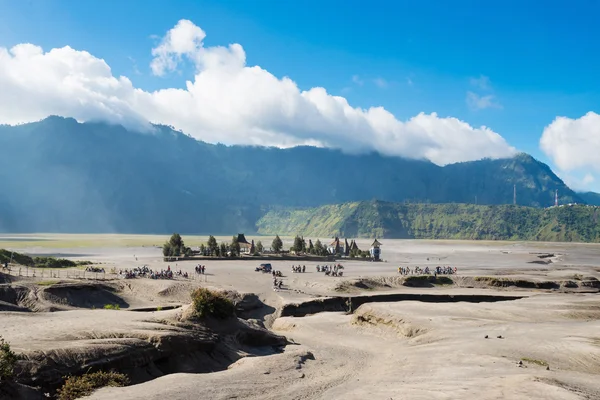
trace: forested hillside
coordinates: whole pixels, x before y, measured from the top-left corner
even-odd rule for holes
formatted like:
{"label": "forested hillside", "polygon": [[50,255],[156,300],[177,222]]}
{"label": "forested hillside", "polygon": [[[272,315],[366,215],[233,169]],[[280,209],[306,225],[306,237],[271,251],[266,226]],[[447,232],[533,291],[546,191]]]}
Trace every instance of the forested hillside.
{"label": "forested hillside", "polygon": [[297,235],[328,237],[336,236],[353,238],[362,237],[434,239],[463,239],[565,241],[600,242],[600,225],[597,220],[600,208],[582,205],[553,207],[548,209],[507,205],[496,205],[490,206],[467,204],[403,204],[378,201],[369,202],[354,202],[301,210],[271,210],[257,222],[258,232],[267,235]]}

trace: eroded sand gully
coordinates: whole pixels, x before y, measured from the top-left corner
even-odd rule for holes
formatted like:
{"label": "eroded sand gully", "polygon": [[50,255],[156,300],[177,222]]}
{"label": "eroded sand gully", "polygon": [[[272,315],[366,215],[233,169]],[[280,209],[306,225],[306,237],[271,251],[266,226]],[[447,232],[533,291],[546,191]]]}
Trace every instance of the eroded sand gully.
{"label": "eroded sand gully", "polygon": [[[89,362],[104,351],[117,361],[114,365],[123,369],[122,346],[139,347],[136,360],[155,357],[156,351],[171,352],[171,358],[193,345],[195,356],[171,362],[171,369],[160,363],[137,363],[144,368],[129,368],[143,383],[123,388],[105,388],[93,394],[93,399],[283,399],[600,399],[600,300],[597,283],[600,267],[600,245],[412,241],[384,241],[385,263],[347,262],[344,278],[330,278],[316,272],[316,263],[306,263],[307,273],[291,274],[291,262],[274,262],[275,269],[284,271],[284,291],[273,292],[270,277],[254,271],[255,263],[244,261],[205,261],[208,275],[197,280],[183,281],[119,280],[103,282],[109,289],[87,296],[78,296],[64,284],[49,291],[39,287],[13,305],[37,312],[0,311],[0,332],[17,351],[41,354],[69,354],[73,364]],[[197,285],[257,294],[244,298],[242,317],[263,320],[276,336],[261,333],[259,344],[252,329],[259,329],[260,321],[241,322],[248,333],[244,338],[229,335],[225,327],[195,327],[194,340],[181,347],[162,348],[157,344],[188,333],[185,326],[176,325],[182,309],[130,313],[126,309],[177,306],[189,302],[188,292]],[[153,268],[165,267],[156,248],[106,248],[102,249],[61,249],[61,253],[85,254],[110,269],[146,264]],[[450,265],[459,269],[452,285],[421,287],[403,287],[397,266]],[[355,300],[351,313],[346,312],[347,296],[403,295],[405,302],[372,302]],[[510,296],[514,300],[491,302],[434,302],[433,296],[463,298]],[[120,311],[90,309],[115,295],[123,305]],[[204,346],[217,346],[211,335],[230,337],[210,357]],[[9,284],[25,293],[35,287],[31,278]],[[329,310],[318,305],[327,296],[343,297]],[[286,337],[289,343],[281,353],[269,351],[277,346],[278,334]],[[512,286],[514,282],[538,282],[537,286],[550,289],[525,289]],[[180,262],[170,267],[192,272],[197,262]],[[502,283],[494,285],[477,277],[491,277]],[[431,297],[430,302],[414,301],[422,294]],[[187,370],[195,373],[169,373]],[[303,307],[304,313],[293,312]]]}

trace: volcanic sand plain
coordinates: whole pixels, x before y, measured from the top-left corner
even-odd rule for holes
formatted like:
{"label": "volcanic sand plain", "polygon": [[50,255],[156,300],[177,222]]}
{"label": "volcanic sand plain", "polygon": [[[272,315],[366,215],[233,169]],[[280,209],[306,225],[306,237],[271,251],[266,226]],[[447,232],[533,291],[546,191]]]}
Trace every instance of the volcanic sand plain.
{"label": "volcanic sand plain", "polygon": [[[287,338],[290,343],[281,354],[241,358],[222,371],[202,374],[175,373],[124,388],[104,388],[91,395],[96,399],[193,399],[200,398],[223,399],[338,399],[600,399],[600,300],[595,282],[600,274],[600,244],[398,240],[382,240],[384,262],[344,261],[344,277],[330,277],[316,271],[317,262],[272,261],[274,269],[283,271],[284,290],[273,291],[271,275],[253,271],[260,261],[215,260],[163,262],[160,246],[168,236],[114,235],[9,235],[0,238],[1,246],[34,255],[50,255],[92,261],[109,271],[146,265],[155,270],[170,268],[189,272],[194,279],[166,281],[142,278],[126,280],[109,275],[97,284],[111,285],[124,305],[120,310],[93,310],[90,303],[70,301],[57,312],[0,312],[0,332],[17,351],[50,348],[58,341],[63,348],[78,345],[76,340],[59,340],[117,331],[140,330],[139,324],[170,317],[177,309],[140,314],[126,311],[132,308],[177,306],[189,302],[189,292],[193,287],[202,286],[255,294],[266,304],[264,314],[274,313],[265,320],[272,331]],[[388,293],[492,295],[513,295],[522,299],[496,302],[367,302],[351,312],[319,312],[304,316],[278,316],[277,311],[287,303],[300,303],[329,296],[379,295]],[[425,287],[405,287],[397,267],[451,266],[459,272],[450,276],[454,284]],[[46,279],[37,276],[16,278],[19,283],[32,285]],[[183,237],[187,245],[198,245],[206,237]],[[553,283],[549,285],[519,287],[510,282]],[[291,273],[291,264],[306,265],[306,273]],[[197,263],[207,266],[204,277],[193,274]],[[371,241],[358,239],[359,248],[367,249]],[[273,238],[253,237],[268,246]],[[292,239],[286,238],[283,243],[289,247]],[[102,307],[102,297],[95,306]],[[75,281],[61,277],[60,281]]]}

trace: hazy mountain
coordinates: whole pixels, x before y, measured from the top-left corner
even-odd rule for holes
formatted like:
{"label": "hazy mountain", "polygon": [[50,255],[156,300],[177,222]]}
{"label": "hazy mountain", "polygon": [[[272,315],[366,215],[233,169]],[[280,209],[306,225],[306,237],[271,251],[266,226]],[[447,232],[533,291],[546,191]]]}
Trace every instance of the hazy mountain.
{"label": "hazy mountain", "polygon": [[153,233],[166,232],[227,234],[238,231],[254,232],[256,221],[271,207],[308,207],[344,202],[377,199],[398,202],[452,202],[490,204],[513,203],[513,184],[517,186],[517,204],[532,206],[550,206],[553,202],[554,190],[558,189],[562,202],[583,202],[547,166],[524,154],[508,159],[461,163],[440,167],[429,162],[382,156],[378,154],[348,155],[336,150],[307,147],[287,149],[215,145],[204,143],[164,126],[157,127],[154,133],[131,132],[122,127],[100,123],[78,123],[72,119],[51,117],[42,121],[18,126],[0,126],[0,230],[7,232],[126,232]]}
{"label": "hazy mountain", "polygon": [[590,192],[586,192],[582,193],[577,193],[578,197],[579,197],[586,203],[590,205],[595,205],[600,206],[600,193]]}
{"label": "hazy mountain", "polygon": [[600,224],[598,224],[599,207],[581,205],[540,208],[506,205],[442,204],[404,204],[376,201],[347,203],[300,210],[271,210],[257,222],[259,233],[267,235],[302,235],[308,237],[330,237],[337,236],[351,238],[363,237],[380,238],[452,239],[523,240],[600,242]]}

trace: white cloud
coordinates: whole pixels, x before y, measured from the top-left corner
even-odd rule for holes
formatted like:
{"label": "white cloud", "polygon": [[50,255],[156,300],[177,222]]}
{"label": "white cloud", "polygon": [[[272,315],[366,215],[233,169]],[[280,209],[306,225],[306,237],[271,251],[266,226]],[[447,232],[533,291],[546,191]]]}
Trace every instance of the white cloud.
{"label": "white cloud", "polygon": [[357,84],[357,85],[361,86],[365,83],[364,82],[360,77],[359,75],[353,75],[352,79],[353,83]]}
{"label": "white cloud", "polygon": [[591,170],[600,171],[600,115],[593,112],[589,112],[578,119],[573,119],[565,117],[558,117],[549,125],[544,130],[540,142],[540,146],[544,153],[549,156],[557,167],[564,171],[574,171],[581,170],[585,172]]}
{"label": "white cloud", "polygon": [[13,124],[37,120],[53,114],[73,117],[79,120],[102,119],[132,127],[148,126],[146,121],[170,125],[204,141],[231,144],[259,144],[285,147],[300,144],[309,144],[341,148],[346,151],[375,150],[385,154],[427,159],[440,164],[490,157],[494,158],[510,156],[515,152],[500,135],[485,127],[476,128],[455,118],[442,118],[435,114],[419,114],[403,122],[382,107],[360,108],[350,106],[344,97],[333,96],[320,86],[303,91],[288,77],[278,78],[259,66],[246,66],[246,54],[240,44],[232,44],[227,47],[205,47],[203,41],[206,35],[203,30],[189,21],[183,20],[168,32],[152,52],[154,58],[150,66],[154,74],[161,75],[176,70],[182,60],[190,61],[197,67],[193,79],[186,82],[185,89],[169,88],[151,92],[134,87],[128,78],[114,76],[105,61],[86,52],[66,47],[45,52],[39,47],[29,44],[21,44],[10,49],[0,48],[0,123]]}
{"label": "white cloud", "polygon": [[385,79],[381,78],[377,78],[373,80],[374,84],[380,88],[386,88],[388,87],[388,83]]}
{"label": "white cloud", "polygon": [[592,174],[588,173],[586,173],[582,181],[584,185],[589,185],[595,182],[595,178]]}
{"label": "white cloud", "polygon": [[482,90],[491,90],[491,82],[488,76],[481,75],[477,78],[470,78],[470,84],[475,87]]}
{"label": "white cloud", "polygon": [[471,109],[475,110],[479,110],[489,108],[502,108],[501,104],[497,102],[497,101],[494,95],[480,95],[474,92],[468,91],[467,93],[466,100],[467,104]]}

